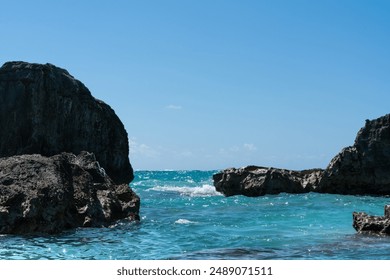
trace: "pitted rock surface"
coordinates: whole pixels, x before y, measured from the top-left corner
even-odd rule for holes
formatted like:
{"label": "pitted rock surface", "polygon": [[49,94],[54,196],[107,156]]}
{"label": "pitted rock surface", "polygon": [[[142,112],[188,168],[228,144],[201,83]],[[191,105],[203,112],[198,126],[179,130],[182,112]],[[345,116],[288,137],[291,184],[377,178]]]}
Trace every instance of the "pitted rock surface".
{"label": "pitted rock surface", "polygon": [[50,157],[46,157],[39,155],[22,155],[10,157],[0,158],[0,234],[58,233],[64,230],[79,227],[97,227],[108,226],[119,220],[135,221],[139,219],[140,199],[127,184],[115,184],[108,176],[96,160],[93,153],[83,152],[78,156],[68,153],[63,153]]}
{"label": "pitted rock surface", "polygon": [[7,62],[0,69],[0,157],[6,157],[25,154],[41,154],[45,156],[50,156],[64,152],[78,154],[82,151],[88,151],[94,153],[100,164],[115,183],[129,183],[133,178],[133,170],[129,160],[129,150],[127,133],[122,123],[111,107],[101,101],[94,98],[84,84],[77,80],[65,70],[50,64],[38,64],[22,62]]}

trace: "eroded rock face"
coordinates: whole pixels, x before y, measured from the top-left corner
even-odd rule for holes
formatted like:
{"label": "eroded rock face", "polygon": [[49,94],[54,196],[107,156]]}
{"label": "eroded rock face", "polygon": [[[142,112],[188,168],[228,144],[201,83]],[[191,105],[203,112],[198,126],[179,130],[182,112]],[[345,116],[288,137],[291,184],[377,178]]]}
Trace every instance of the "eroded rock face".
{"label": "eroded rock face", "polygon": [[127,184],[115,184],[107,175],[96,160],[93,153],[83,152],[78,156],[68,153],[63,153],[50,157],[46,157],[35,154],[0,158],[0,233],[24,234],[29,233],[57,233],[67,229],[79,227],[95,227],[108,226],[120,219],[139,220],[139,212],[140,200]]}
{"label": "eroded rock face", "polygon": [[390,205],[385,205],[385,216],[375,216],[369,215],[363,212],[353,212],[353,226],[358,233],[376,234],[383,235],[390,235]]}
{"label": "eroded rock face", "polygon": [[317,191],[327,193],[370,195],[390,195],[390,115],[386,115],[377,119],[371,121],[367,120],[365,125],[358,133],[354,145],[344,149],[331,161],[322,178]]}
{"label": "eroded rock face", "polygon": [[93,152],[104,169],[116,183],[129,183],[133,178],[133,171],[128,158],[129,151],[127,134],[123,125],[115,113],[107,104],[94,98],[86,87],[79,81],[74,78],[65,70],[50,64],[35,64],[23,62],[7,62],[0,69],[0,157],[27,154],[39,154],[50,156],[64,152],[79,154],[82,150]]}
{"label": "eroded rock face", "polygon": [[243,195],[252,197],[265,195],[268,194],[278,194],[283,192],[288,193],[306,193],[314,190],[323,172],[322,170],[318,169],[299,171],[294,171],[282,169],[260,167],[254,166],[243,167],[238,169],[234,168],[226,169],[221,172],[214,175],[213,177],[215,189],[226,196],[239,195]]}
{"label": "eroded rock face", "polygon": [[214,175],[214,183],[216,190],[228,195],[242,194],[250,196],[255,196],[285,192],[297,193],[311,191],[325,193],[360,195],[390,195],[390,114],[371,121],[367,120],[365,125],[358,133],[354,145],[343,149],[337,156],[332,159],[326,170],[317,169],[305,171],[294,171],[281,169],[258,167],[249,167],[237,169],[227,169],[218,174]]}

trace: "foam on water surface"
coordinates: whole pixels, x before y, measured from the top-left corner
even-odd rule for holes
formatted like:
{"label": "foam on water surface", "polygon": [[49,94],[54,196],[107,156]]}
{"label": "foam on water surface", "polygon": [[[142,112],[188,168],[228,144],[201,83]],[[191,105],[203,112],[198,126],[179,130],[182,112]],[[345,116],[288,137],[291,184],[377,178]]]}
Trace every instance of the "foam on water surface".
{"label": "foam on water surface", "polygon": [[193,197],[214,196],[222,196],[222,194],[216,191],[214,187],[210,185],[206,184],[200,187],[189,187],[167,186],[157,186],[150,189],[151,191],[170,192],[175,192],[181,195]]}
{"label": "foam on water surface", "polygon": [[179,219],[175,221],[175,224],[195,224],[197,223],[186,219]]}

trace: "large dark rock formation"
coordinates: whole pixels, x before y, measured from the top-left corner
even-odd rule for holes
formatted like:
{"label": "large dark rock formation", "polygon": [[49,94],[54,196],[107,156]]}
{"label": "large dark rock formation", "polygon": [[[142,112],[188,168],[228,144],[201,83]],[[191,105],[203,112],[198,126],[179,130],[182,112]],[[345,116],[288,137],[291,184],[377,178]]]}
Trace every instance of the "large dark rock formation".
{"label": "large dark rock formation", "polygon": [[105,103],[94,98],[86,87],[79,81],[75,79],[65,70],[50,64],[33,64],[22,62],[7,62],[0,69],[0,157],[27,154],[41,154],[47,156],[58,154],[62,152],[70,152],[76,154],[85,151],[93,152],[101,165],[113,180],[117,183],[129,183],[133,178],[133,171],[128,158],[129,151],[127,134],[122,123],[111,108]]}
{"label": "large dark rock formation", "polygon": [[371,121],[367,120],[365,125],[358,133],[354,145],[343,149],[330,163],[325,172],[317,189],[317,192],[343,194],[376,195],[390,195],[390,115],[386,115],[377,119]]}
{"label": "large dark rock formation", "polygon": [[215,189],[226,196],[239,195],[239,194],[252,197],[256,196],[260,196],[268,194],[278,194],[283,192],[290,193],[304,193],[312,191],[318,183],[323,171],[318,169],[299,171],[294,171],[282,169],[260,167],[254,166],[250,166],[237,169],[233,168],[227,169],[214,175],[213,177]]}
{"label": "large dark rock formation", "polygon": [[0,233],[12,233],[16,234],[33,233],[57,233],[63,230],[78,227],[96,227],[107,226],[120,219],[139,220],[138,216],[140,201],[137,195],[131,190],[127,184],[116,184],[109,178],[96,160],[93,153],[83,152],[78,156],[68,153],[64,153],[50,157],[46,157],[39,155],[23,155],[4,158],[0,158]]}
{"label": "large dark rock formation", "polygon": [[241,194],[249,196],[258,196],[266,194],[276,194],[281,192],[298,193],[312,191],[326,193],[361,195],[390,195],[390,115],[386,115],[377,119],[371,121],[367,120],[365,125],[358,133],[354,145],[343,149],[337,156],[332,159],[326,170],[317,169],[305,171],[293,171],[281,169],[258,167],[253,166],[239,169],[231,168],[214,175],[214,184],[217,190],[228,196],[232,195]]}
{"label": "large dark rock formation", "polygon": [[385,235],[390,235],[390,205],[385,205],[385,216],[375,216],[369,215],[363,212],[353,212],[353,226],[359,234],[360,233],[376,234]]}

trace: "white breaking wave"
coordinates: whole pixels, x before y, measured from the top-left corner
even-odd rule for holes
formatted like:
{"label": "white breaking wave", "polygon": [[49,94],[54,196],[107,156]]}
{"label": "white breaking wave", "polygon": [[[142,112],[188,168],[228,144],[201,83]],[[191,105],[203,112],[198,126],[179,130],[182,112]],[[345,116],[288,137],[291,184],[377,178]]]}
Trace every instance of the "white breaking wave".
{"label": "white breaking wave", "polygon": [[197,223],[186,219],[179,219],[174,222],[176,224],[195,224]]}
{"label": "white breaking wave", "polygon": [[215,186],[207,185],[209,184],[205,184],[201,187],[187,187],[167,186],[159,186],[151,188],[150,190],[158,191],[171,192],[175,192],[180,193],[180,195],[193,197],[197,197],[218,196],[222,196],[222,194],[216,191],[214,187]]}

